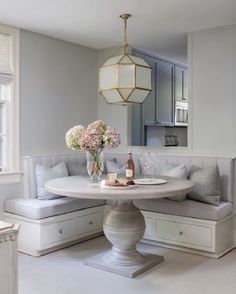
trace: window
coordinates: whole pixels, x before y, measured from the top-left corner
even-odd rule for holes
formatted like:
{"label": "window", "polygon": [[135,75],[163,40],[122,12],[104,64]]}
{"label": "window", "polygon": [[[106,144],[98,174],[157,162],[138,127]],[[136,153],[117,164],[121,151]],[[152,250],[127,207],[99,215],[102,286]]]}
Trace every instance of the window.
{"label": "window", "polygon": [[19,74],[18,33],[18,29],[6,26],[0,25],[0,184],[2,181],[2,176],[4,176],[5,180],[11,175],[19,174],[19,111],[18,86]]}

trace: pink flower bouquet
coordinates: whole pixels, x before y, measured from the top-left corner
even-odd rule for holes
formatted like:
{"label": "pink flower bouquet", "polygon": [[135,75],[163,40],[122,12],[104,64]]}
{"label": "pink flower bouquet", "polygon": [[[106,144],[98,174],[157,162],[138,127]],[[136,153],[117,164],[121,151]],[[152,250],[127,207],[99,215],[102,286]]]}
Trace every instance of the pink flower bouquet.
{"label": "pink flower bouquet", "polygon": [[66,136],[66,143],[68,147],[73,150],[85,150],[89,152],[92,158],[93,163],[92,163],[90,170],[87,164],[89,174],[93,177],[95,176],[100,177],[102,173],[103,168],[103,164],[100,159],[100,154],[104,148],[115,148],[119,146],[121,142],[120,137],[118,130],[111,128],[104,122],[100,120],[97,120],[90,124],[86,128],[81,125],[75,126],[67,131]]}

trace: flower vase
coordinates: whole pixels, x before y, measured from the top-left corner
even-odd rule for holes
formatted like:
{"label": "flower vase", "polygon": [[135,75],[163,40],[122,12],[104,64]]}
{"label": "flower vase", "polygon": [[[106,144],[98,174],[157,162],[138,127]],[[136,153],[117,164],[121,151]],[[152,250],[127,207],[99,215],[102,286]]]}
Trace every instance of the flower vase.
{"label": "flower vase", "polygon": [[101,150],[93,150],[91,151],[87,151],[87,170],[90,177],[90,182],[92,183],[96,183],[100,182],[102,174],[104,168],[103,157],[103,151]]}

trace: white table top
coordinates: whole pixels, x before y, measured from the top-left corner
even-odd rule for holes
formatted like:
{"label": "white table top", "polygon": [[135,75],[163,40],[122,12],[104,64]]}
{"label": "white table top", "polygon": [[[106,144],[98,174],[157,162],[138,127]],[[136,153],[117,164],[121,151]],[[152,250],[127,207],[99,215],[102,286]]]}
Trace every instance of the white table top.
{"label": "white table top", "polygon": [[54,194],[78,198],[95,199],[118,199],[123,200],[146,199],[161,198],[182,195],[190,192],[193,186],[193,182],[186,180],[174,178],[170,178],[164,177],[168,180],[166,184],[158,185],[138,185],[134,189],[120,190],[106,190],[100,187],[91,187],[87,177],[75,176],[69,176],[71,177],[66,177],[49,180],[45,185],[46,190]]}

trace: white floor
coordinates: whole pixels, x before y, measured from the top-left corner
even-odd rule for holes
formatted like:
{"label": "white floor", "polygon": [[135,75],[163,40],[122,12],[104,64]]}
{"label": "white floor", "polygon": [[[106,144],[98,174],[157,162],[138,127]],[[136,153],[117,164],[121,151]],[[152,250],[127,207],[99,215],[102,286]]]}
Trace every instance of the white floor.
{"label": "white floor", "polygon": [[236,294],[236,249],[220,259],[214,259],[173,250],[148,245],[140,244],[139,248],[144,249],[148,252],[164,255],[165,261],[161,264],[139,276],[134,279],[131,279],[92,268],[83,264],[84,260],[88,257],[100,252],[105,248],[109,248],[109,244],[103,236],[38,258],[34,258],[23,254],[19,254],[19,294],[111,294],[191,294]]}

